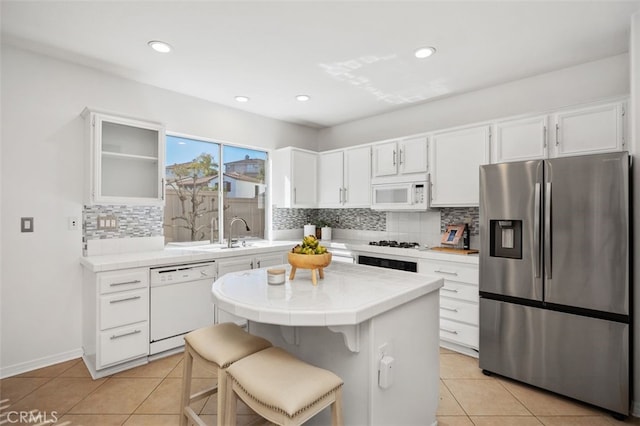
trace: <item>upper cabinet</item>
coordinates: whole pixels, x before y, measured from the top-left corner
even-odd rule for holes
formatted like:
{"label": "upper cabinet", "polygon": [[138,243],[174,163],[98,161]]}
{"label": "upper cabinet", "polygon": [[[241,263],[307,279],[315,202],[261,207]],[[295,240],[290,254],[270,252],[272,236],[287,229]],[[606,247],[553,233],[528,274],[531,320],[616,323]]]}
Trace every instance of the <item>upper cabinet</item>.
{"label": "upper cabinet", "polygon": [[427,155],[428,147],[428,138],[425,136],[420,136],[372,145],[373,146],[372,174],[374,178],[395,176],[419,173],[427,173],[428,169]]}
{"label": "upper cabinet", "polygon": [[492,157],[492,162],[496,163],[512,161],[521,161],[546,158],[548,149],[547,136],[548,138],[548,115],[544,115],[526,118],[510,120],[500,121],[495,124],[495,137],[493,138]]}
{"label": "upper cabinet", "polygon": [[91,204],[164,204],[164,172],[165,130],[162,124],[119,116],[86,109],[82,113],[85,120],[89,155],[85,193],[86,203]]}
{"label": "upper cabinet", "polygon": [[553,114],[533,116],[525,118],[502,120],[495,123],[495,136],[492,147],[492,162],[495,163],[591,154],[606,152],[626,150],[625,133],[625,102],[613,102],[559,111]]}
{"label": "upper cabinet", "polygon": [[463,129],[433,134],[431,139],[429,156],[430,162],[431,186],[431,207],[479,206],[479,166],[489,163],[491,128],[488,124]]}
{"label": "upper cabinet", "polygon": [[319,207],[370,207],[371,159],[371,146],[364,146],[344,150],[319,153],[318,183],[319,199]]}
{"label": "upper cabinet", "polygon": [[273,151],[272,156],[272,202],[276,207],[285,208],[312,208],[317,206],[317,187],[316,183],[318,166],[318,153],[295,148],[288,147]]}
{"label": "upper cabinet", "polygon": [[554,143],[552,149],[552,156],[557,157],[625,150],[625,103],[617,102],[584,108],[561,111],[554,115]]}

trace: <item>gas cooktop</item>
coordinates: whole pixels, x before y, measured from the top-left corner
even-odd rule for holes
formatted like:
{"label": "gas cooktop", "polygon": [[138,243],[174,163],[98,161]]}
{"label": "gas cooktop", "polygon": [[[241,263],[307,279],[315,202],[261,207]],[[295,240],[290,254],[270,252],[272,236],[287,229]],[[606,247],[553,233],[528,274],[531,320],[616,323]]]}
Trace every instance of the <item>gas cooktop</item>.
{"label": "gas cooktop", "polygon": [[415,242],[401,242],[385,240],[380,240],[382,241],[373,241],[369,242],[369,245],[376,246],[388,247],[397,248],[412,248],[419,247],[419,243]]}

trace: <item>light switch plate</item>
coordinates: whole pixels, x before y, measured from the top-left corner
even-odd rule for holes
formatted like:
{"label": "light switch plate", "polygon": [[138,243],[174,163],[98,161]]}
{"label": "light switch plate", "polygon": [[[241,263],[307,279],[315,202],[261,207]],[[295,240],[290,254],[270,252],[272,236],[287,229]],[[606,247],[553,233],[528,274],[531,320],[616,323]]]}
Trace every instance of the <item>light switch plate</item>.
{"label": "light switch plate", "polygon": [[34,226],[34,218],[32,217],[21,217],[21,232],[33,232]]}

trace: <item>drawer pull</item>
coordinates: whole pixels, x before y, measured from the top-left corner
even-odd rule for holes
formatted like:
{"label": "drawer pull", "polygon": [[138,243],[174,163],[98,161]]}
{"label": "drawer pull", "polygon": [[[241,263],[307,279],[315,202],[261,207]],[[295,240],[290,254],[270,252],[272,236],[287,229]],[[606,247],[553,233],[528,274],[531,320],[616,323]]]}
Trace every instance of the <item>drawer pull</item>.
{"label": "drawer pull", "polygon": [[458,290],[453,288],[441,287],[441,290],[450,292],[454,293],[458,293]]}
{"label": "drawer pull", "polygon": [[456,308],[445,306],[441,306],[440,309],[441,309],[457,313],[458,311],[458,309]]}
{"label": "drawer pull", "polygon": [[133,284],[137,284],[141,282],[140,280],[133,280],[131,281],[122,282],[116,283],[111,283],[110,285],[111,287],[125,285]]}
{"label": "drawer pull", "polygon": [[440,330],[451,334],[457,335],[458,333],[458,331],[444,328],[440,327]]}
{"label": "drawer pull", "polygon": [[140,296],[132,296],[134,297],[123,298],[125,299],[111,300],[109,303],[111,304],[128,301],[140,299],[142,297]]}
{"label": "drawer pull", "polygon": [[458,275],[458,273],[454,271],[448,271],[440,269],[436,270],[433,272],[444,274],[456,276]]}
{"label": "drawer pull", "polygon": [[109,338],[112,340],[124,337],[141,333],[141,330],[135,330],[133,331],[119,335],[113,335]]}

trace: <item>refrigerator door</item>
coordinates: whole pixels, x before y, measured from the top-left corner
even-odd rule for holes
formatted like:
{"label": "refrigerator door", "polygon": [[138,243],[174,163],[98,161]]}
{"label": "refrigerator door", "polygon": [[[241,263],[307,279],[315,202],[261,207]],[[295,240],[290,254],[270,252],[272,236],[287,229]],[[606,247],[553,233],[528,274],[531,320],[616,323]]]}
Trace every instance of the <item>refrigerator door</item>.
{"label": "refrigerator door", "polygon": [[479,366],[484,370],[508,377],[617,412],[627,415],[629,407],[629,325],[617,322],[480,298],[480,335]]}
{"label": "refrigerator door", "polygon": [[547,160],[546,165],[544,217],[550,220],[544,229],[545,265],[545,302],[623,315],[629,315],[629,267],[628,263],[629,237],[629,220],[628,155],[624,153],[605,154]]}
{"label": "refrigerator door", "polygon": [[[542,203],[543,161],[527,161],[523,162],[486,165],[480,167],[480,239],[481,243],[479,268],[480,274],[479,288],[482,292],[542,301],[543,297],[542,284],[541,233],[542,225],[540,215]],[[502,226],[513,226],[513,231],[505,232],[498,228]],[[514,248],[501,249],[506,246]]]}

